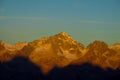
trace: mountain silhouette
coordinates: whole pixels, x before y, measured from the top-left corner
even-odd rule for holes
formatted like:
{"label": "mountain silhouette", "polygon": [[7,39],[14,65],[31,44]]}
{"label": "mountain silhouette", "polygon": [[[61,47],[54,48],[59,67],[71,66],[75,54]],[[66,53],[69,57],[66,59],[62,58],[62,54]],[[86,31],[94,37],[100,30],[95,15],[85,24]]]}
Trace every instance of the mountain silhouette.
{"label": "mountain silhouette", "polygon": [[111,68],[108,68],[104,69],[99,66],[95,66],[89,63],[84,63],[80,65],[69,65],[65,67],[59,68],[61,67],[55,67],[47,74],[43,74],[41,70],[37,65],[32,62],[27,58],[19,56],[14,57],[11,61],[5,62],[0,63],[0,80],[119,80],[120,78],[120,69],[117,69],[115,70]]}
{"label": "mountain silhouette", "polygon": [[15,57],[11,60],[7,62],[4,62],[0,63],[0,80],[40,80],[42,79],[45,80],[43,79],[44,77],[39,67],[37,66],[28,59],[23,57],[18,56],[16,57]]}
{"label": "mountain silhouette", "polygon": [[96,66],[89,63],[84,63],[80,65],[70,65],[62,68],[56,67],[54,68],[48,76],[48,79],[53,80],[119,80],[120,78],[120,70],[114,70],[110,68],[108,68],[104,69],[99,66]]}

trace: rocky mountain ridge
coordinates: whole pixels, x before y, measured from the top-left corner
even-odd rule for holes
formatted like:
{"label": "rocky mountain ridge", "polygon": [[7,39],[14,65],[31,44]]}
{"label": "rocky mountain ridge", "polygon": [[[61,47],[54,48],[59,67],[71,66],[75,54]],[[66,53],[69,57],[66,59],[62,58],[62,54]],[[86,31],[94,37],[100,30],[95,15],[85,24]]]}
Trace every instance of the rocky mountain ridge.
{"label": "rocky mountain ridge", "polygon": [[87,62],[91,63],[95,65],[98,65],[104,68],[108,67],[113,68],[115,69],[120,67],[120,44],[118,43],[110,46],[105,43],[106,42],[100,41],[95,41],[87,46],[88,47],[84,47],[84,45],[80,43],[79,43],[73,39],[70,35],[65,32],[61,32],[57,34],[49,37],[43,37],[39,39],[35,40],[31,42],[19,42],[15,44],[11,44],[1,41],[0,42],[0,61],[3,62],[8,61],[14,57],[17,56],[21,56],[29,58],[30,60],[36,64],[41,67],[41,68],[44,73],[48,73],[52,68],[56,66],[60,67],[64,67],[70,64],[81,64],[85,62]]}

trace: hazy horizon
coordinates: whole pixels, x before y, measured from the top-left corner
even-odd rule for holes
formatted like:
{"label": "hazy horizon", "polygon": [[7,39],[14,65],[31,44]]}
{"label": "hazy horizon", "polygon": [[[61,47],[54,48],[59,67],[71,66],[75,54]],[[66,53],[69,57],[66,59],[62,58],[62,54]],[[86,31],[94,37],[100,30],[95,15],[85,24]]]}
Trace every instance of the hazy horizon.
{"label": "hazy horizon", "polygon": [[50,36],[58,33],[62,31],[64,31],[71,35],[74,39],[81,43],[85,45],[90,43],[94,41],[95,40],[99,40],[104,41],[109,44],[113,44],[119,42],[120,42],[120,1],[118,0],[28,0],[4,0],[0,0],[0,40],[2,40],[11,43],[15,43],[19,41],[28,41],[26,42],[32,41],[39,38],[43,36]]}

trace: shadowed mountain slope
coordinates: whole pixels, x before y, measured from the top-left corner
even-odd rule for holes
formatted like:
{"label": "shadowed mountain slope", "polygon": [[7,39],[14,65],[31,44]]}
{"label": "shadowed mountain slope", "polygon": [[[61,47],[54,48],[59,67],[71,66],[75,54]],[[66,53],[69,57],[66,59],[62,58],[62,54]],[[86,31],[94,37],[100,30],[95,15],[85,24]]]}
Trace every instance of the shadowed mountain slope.
{"label": "shadowed mountain slope", "polygon": [[104,69],[98,66],[95,66],[89,63],[84,63],[80,65],[69,65],[65,67],[59,68],[61,67],[56,67],[51,70],[48,74],[43,74],[41,71],[40,67],[39,67],[28,59],[28,58],[18,56],[16,57],[15,57],[11,60],[7,62],[0,62],[0,80],[120,80],[120,71],[119,69],[113,70],[115,69],[108,68]]}
{"label": "shadowed mountain slope", "polygon": [[39,67],[37,66],[28,59],[23,57],[14,57],[13,59],[7,62],[0,62],[0,80],[40,80],[44,78],[44,77]]}

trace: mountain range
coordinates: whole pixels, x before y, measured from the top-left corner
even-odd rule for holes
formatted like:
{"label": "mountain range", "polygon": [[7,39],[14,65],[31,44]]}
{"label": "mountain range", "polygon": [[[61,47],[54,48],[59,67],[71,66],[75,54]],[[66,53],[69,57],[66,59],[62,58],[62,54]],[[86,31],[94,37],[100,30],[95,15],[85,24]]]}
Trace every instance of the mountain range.
{"label": "mountain range", "polygon": [[31,42],[19,42],[15,44],[11,44],[3,41],[0,41],[0,62],[6,62],[12,59],[17,56],[20,56],[28,58],[34,63],[39,66],[42,70],[42,72],[46,74],[47,73],[52,69],[55,67],[65,67],[71,64],[82,64],[86,62],[90,63],[94,65],[97,65],[105,69],[106,68],[111,68],[116,69],[120,68],[120,43],[118,43],[111,45],[106,44],[105,42],[96,40],[92,43],[91,43],[86,47],[82,44],[74,40],[70,35],[65,32],[61,32],[59,33],[49,37],[43,37],[39,39],[35,40]]}

